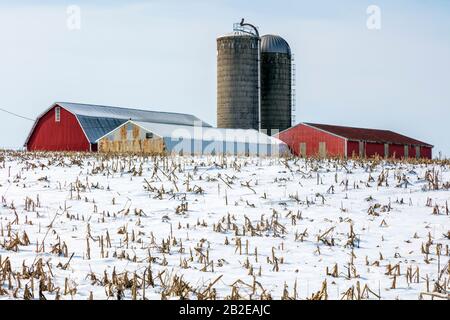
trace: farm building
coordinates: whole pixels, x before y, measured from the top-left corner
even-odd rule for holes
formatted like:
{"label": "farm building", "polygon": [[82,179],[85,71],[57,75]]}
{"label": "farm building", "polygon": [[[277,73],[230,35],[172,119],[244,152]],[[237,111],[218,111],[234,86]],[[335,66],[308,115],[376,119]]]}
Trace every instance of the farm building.
{"label": "farm building", "polygon": [[186,114],[163,112],[159,112],[135,109],[74,103],[57,102],[41,114],[35,122],[25,142],[26,149],[30,151],[97,151],[97,140],[114,129],[131,119],[137,121],[150,121],[156,123],[162,123],[176,125],[194,125],[207,127],[211,126],[192,115]]}
{"label": "farm building", "polygon": [[288,145],[292,153],[298,156],[309,157],[319,156],[320,157],[332,156],[347,157],[373,157],[377,155],[381,157],[406,158],[411,157],[432,159],[432,145],[414,139],[388,130],[383,130],[359,128],[320,124],[306,123],[301,123],[295,126],[281,132],[276,136]]}
{"label": "farm building", "polygon": [[140,152],[152,154],[216,154],[220,153],[250,155],[276,155],[290,151],[287,145],[276,138],[268,136],[255,130],[233,129],[222,129],[214,128],[193,115],[176,113],[160,112],[105,106],[59,102],[54,104],[37,118],[25,142],[25,147],[30,151],[90,151],[113,152]]}
{"label": "farm building", "polygon": [[227,129],[207,127],[179,125],[137,121],[130,120],[98,139],[98,150],[101,152],[130,152],[156,154],[173,154],[188,155],[214,154],[249,155],[269,156],[282,155],[290,152],[288,146],[277,138],[270,137],[253,129]]}

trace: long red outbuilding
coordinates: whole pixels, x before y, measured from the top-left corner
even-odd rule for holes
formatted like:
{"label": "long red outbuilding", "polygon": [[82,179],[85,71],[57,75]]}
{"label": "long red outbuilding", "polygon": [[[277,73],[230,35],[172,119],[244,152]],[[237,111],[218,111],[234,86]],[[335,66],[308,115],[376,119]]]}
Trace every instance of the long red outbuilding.
{"label": "long red outbuilding", "polygon": [[432,158],[432,145],[388,130],[369,129],[330,125],[309,123],[301,123],[279,133],[277,137],[288,145],[294,155],[306,157],[312,157],[316,156],[323,157],[375,157],[373,156],[400,158]]}

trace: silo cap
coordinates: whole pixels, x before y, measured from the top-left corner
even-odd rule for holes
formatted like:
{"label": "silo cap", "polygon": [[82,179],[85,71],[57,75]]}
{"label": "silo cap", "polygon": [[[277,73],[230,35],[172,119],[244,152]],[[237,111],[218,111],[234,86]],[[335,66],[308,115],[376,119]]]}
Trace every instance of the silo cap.
{"label": "silo cap", "polygon": [[281,53],[291,55],[291,50],[289,45],[286,40],[285,40],[281,37],[277,35],[273,35],[269,34],[270,35],[265,35],[261,37],[261,52],[264,53]]}
{"label": "silo cap", "polygon": [[217,39],[227,37],[249,37],[256,38],[256,35],[253,35],[246,32],[238,31],[234,31],[217,37]]}

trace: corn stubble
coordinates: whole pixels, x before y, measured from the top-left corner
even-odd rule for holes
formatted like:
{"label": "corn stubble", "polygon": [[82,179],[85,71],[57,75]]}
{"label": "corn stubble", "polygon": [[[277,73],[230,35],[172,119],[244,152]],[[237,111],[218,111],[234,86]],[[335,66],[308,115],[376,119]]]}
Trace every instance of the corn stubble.
{"label": "corn stubble", "polygon": [[[449,226],[449,203],[433,196],[436,192],[450,193],[450,161],[375,159],[300,159],[296,158],[264,159],[237,157],[196,157],[59,153],[31,153],[6,151],[0,157],[3,193],[0,215],[0,298],[33,299],[193,299],[206,300],[223,299],[348,300],[381,299],[394,296],[402,298],[402,289],[414,288],[417,299],[448,299],[450,284],[449,250],[450,229],[439,234],[428,218],[440,219],[445,228]],[[407,212],[419,206],[428,212],[422,225],[418,225],[404,241],[409,251],[400,243],[392,250],[384,251],[383,243],[392,241],[389,231],[398,221],[397,215],[403,210]],[[198,211],[211,200],[226,209],[221,213]],[[117,182],[139,188],[131,190],[141,198],[116,190]],[[425,199],[408,197],[416,183],[420,184]],[[264,184],[264,169],[276,166],[278,173]],[[353,210],[354,202],[359,202],[365,210]],[[339,199],[339,205],[330,205],[332,199]],[[361,199],[360,192],[369,192],[369,196]],[[71,174],[53,175],[58,170]],[[162,202],[165,210],[154,209]],[[58,194],[58,206],[51,198]],[[355,214],[364,217],[355,222]],[[388,191],[389,197],[379,196]],[[330,213],[317,215],[314,211]]]}

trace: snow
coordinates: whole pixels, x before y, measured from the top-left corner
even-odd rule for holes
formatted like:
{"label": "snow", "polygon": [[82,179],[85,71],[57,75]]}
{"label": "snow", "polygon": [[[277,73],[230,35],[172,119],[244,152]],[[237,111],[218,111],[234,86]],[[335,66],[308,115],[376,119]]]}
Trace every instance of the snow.
{"label": "snow", "polygon": [[[0,299],[24,298],[26,284],[29,292],[33,282],[32,298],[39,299],[39,283],[46,284],[41,290],[46,299],[116,299],[119,294],[125,299],[144,298],[141,276],[146,278],[145,299],[177,299],[182,294],[195,300],[200,292],[218,298],[288,298],[307,299],[320,292],[326,280],[326,291],[322,291],[322,298],[335,299],[348,298],[349,289],[354,288],[353,298],[358,298],[357,285],[361,288],[360,298],[379,299],[417,299],[426,291],[441,297],[447,296],[449,288],[448,253],[450,225],[447,203],[450,199],[450,163],[394,161],[318,160],[230,157],[196,157],[144,158],[136,156],[106,157],[99,155],[13,153],[5,152],[0,159],[0,192],[3,198],[0,213]],[[179,280],[178,275],[190,289],[178,292],[170,286]],[[418,268],[419,276],[408,277],[408,267],[414,273]],[[57,244],[65,245],[68,252],[58,252]],[[387,271],[398,265],[399,275]],[[17,234],[21,243],[10,246]],[[7,259],[11,265],[11,273],[5,268]],[[113,272],[122,280],[112,281]],[[133,289],[134,274],[138,282]],[[106,245],[108,232],[111,246]],[[149,270],[153,283],[149,283]],[[337,274],[331,275],[337,266]]]}

